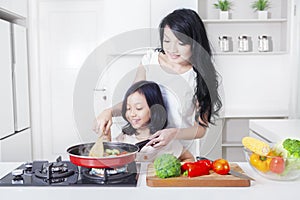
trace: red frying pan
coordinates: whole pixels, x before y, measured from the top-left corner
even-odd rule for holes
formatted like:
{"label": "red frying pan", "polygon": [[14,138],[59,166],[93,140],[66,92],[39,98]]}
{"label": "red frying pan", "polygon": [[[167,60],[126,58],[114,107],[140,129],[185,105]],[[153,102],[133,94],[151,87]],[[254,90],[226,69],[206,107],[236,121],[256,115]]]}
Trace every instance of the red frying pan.
{"label": "red frying pan", "polygon": [[[119,150],[121,155],[116,156],[100,157],[92,157],[88,156],[90,150],[94,144],[94,143],[81,144],[70,147],[67,150],[71,162],[76,165],[85,167],[90,168],[111,168],[123,166],[129,163],[134,161],[136,157],[136,153],[147,143],[150,141],[146,140],[135,144],[124,143],[118,142],[103,142],[104,148],[104,150],[109,149],[115,149]],[[122,154],[125,150],[126,154]]]}

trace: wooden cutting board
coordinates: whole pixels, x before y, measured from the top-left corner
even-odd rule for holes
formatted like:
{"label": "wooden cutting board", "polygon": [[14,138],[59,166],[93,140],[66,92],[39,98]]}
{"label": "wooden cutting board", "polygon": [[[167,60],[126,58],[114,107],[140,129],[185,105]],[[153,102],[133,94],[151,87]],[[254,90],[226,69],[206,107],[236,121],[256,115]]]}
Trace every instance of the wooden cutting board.
{"label": "wooden cutting board", "polygon": [[[184,176],[167,178],[163,179],[156,176],[155,174],[155,170],[153,164],[154,163],[152,163],[148,165],[147,171],[146,182],[148,186],[153,187],[249,187],[250,185],[250,180],[245,179],[233,176],[234,175],[221,175],[217,174],[211,170],[210,174],[208,175],[193,177],[192,178]],[[243,173],[245,172],[235,163],[231,163],[230,165],[231,169]]]}

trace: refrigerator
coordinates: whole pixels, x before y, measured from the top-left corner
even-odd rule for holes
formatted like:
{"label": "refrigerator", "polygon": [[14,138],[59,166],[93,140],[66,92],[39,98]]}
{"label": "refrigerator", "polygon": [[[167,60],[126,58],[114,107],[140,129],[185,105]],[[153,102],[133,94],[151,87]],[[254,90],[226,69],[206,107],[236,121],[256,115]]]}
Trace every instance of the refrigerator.
{"label": "refrigerator", "polygon": [[8,162],[17,161],[28,161],[32,160],[31,134],[30,123],[30,112],[29,95],[28,68],[27,45],[27,31],[25,27],[0,19],[0,92],[1,90],[0,105],[0,161]]}

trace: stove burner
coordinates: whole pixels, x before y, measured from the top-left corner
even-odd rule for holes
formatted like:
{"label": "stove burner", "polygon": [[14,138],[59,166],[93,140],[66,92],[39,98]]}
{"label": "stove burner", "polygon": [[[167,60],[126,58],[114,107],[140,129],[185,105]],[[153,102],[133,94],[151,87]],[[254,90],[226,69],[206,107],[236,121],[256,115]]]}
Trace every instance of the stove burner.
{"label": "stove burner", "polygon": [[102,185],[119,184],[130,182],[135,182],[137,177],[137,172],[136,163],[134,162],[127,165],[121,167],[115,168],[102,168],[98,169],[92,168],[93,169],[85,168],[81,168],[82,181],[85,183],[102,184]]}
{"label": "stove burner", "polygon": [[60,179],[55,181],[55,182],[57,181],[61,182],[64,180],[60,178],[63,178],[68,177],[74,174],[74,172],[73,170],[69,170],[67,164],[62,162],[61,159],[61,157],[59,157],[56,162],[47,163],[47,162],[42,164],[42,168],[40,169],[36,169],[35,171],[35,175],[40,178],[43,178],[47,180],[54,179]]}
{"label": "stove burner", "polygon": [[127,165],[124,165],[126,166],[115,168],[92,168],[89,173],[90,175],[103,176],[105,175],[105,173],[108,175],[122,173],[127,171]]}

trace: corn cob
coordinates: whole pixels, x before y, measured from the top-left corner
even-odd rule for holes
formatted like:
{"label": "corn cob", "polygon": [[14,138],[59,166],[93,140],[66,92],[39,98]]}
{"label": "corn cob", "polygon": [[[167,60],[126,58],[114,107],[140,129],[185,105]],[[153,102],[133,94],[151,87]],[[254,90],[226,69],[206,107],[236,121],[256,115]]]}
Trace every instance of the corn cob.
{"label": "corn cob", "polygon": [[253,152],[259,155],[263,156],[267,156],[270,151],[270,145],[258,139],[250,137],[244,137],[242,140],[242,144],[247,148]]}

